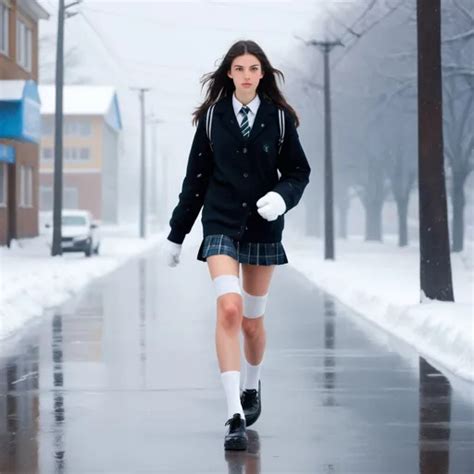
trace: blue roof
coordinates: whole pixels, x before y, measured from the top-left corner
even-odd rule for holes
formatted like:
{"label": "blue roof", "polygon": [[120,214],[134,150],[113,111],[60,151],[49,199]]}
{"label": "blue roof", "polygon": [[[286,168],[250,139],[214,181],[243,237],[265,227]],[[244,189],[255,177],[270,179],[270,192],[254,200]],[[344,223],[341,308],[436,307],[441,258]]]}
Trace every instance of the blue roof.
{"label": "blue roof", "polygon": [[39,143],[41,130],[40,101],[37,85],[34,80],[6,80],[0,82],[0,138],[10,139],[35,143]]}
{"label": "blue roof", "polygon": [[117,94],[115,92],[112,101],[112,103],[105,117],[105,121],[116,131],[122,130],[122,124],[120,111]]}

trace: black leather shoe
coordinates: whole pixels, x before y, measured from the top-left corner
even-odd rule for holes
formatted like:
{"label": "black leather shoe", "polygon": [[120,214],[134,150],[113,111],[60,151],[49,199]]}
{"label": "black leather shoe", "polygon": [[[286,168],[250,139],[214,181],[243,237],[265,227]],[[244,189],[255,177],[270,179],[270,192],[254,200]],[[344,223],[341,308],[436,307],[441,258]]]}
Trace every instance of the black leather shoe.
{"label": "black leather shoe", "polygon": [[230,425],[225,435],[225,439],[224,446],[226,450],[247,450],[248,439],[246,431],[246,423],[245,419],[242,419],[240,414],[237,413],[225,423],[225,425]]}
{"label": "black leather shoe", "polygon": [[241,402],[244,412],[246,420],[246,425],[247,427],[251,425],[256,422],[260,415],[261,411],[261,383],[259,379],[258,386],[258,391],[255,389],[247,389],[242,392],[241,397]]}

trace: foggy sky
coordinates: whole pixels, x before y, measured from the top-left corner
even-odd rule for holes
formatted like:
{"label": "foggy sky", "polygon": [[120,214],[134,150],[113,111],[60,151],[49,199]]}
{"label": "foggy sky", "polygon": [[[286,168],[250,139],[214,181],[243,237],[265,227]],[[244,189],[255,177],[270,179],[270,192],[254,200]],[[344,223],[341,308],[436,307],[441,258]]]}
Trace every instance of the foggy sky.
{"label": "foggy sky", "polygon": [[[180,184],[183,178],[194,129],[191,125],[191,113],[202,101],[200,79],[203,74],[214,70],[232,43],[240,39],[252,39],[261,45],[274,67],[283,70],[288,82],[296,71],[301,70],[304,59],[297,54],[298,41],[293,35],[307,37],[317,28],[318,12],[321,17],[325,2],[304,1],[282,2],[226,2],[204,1],[181,2],[131,1],[87,1],[72,10],[83,12],[66,20],[66,48],[76,47],[80,63],[65,77],[71,79],[87,77],[87,83],[115,85],[118,92],[123,122],[123,153],[120,169],[120,219],[129,221],[138,219],[139,119],[139,103],[137,93],[131,91],[129,87],[149,87],[153,90],[147,94],[147,110],[166,122],[159,125],[159,159],[168,159],[169,199],[167,206],[169,213],[177,202]],[[55,35],[57,27],[57,8],[54,0],[42,0],[41,4],[51,13],[50,21],[40,21],[40,36],[47,34]],[[54,60],[54,51],[52,47],[47,56]]]}

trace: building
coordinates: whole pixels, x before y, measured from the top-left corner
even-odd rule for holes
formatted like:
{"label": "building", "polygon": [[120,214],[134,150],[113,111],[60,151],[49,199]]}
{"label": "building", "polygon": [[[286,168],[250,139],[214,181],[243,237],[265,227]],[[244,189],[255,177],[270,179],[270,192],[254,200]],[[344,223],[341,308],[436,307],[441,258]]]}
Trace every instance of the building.
{"label": "building", "polygon": [[0,0],[0,245],[9,245],[12,238],[24,238],[38,236],[38,183],[40,127],[40,106],[37,88],[38,74],[38,20],[50,18],[48,14],[35,0]]}
{"label": "building", "polygon": [[[91,211],[95,219],[110,223],[118,223],[118,172],[120,149],[120,133],[122,126],[117,94],[112,86],[88,86],[66,85],[63,92],[63,208],[79,208]],[[40,184],[40,210],[49,211],[53,208],[54,151],[55,87],[40,85],[39,90],[41,101],[42,130],[41,137]]]}

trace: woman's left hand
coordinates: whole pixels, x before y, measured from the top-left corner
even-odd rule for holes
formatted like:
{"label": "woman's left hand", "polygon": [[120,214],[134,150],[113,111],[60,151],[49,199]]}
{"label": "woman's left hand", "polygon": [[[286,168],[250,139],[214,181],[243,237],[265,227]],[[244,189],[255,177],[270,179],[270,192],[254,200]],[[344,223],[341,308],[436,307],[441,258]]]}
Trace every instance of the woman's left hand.
{"label": "woman's left hand", "polygon": [[262,197],[256,202],[258,212],[262,217],[268,221],[273,221],[275,220],[286,211],[286,205],[284,200],[280,194],[274,191],[270,191]]}

